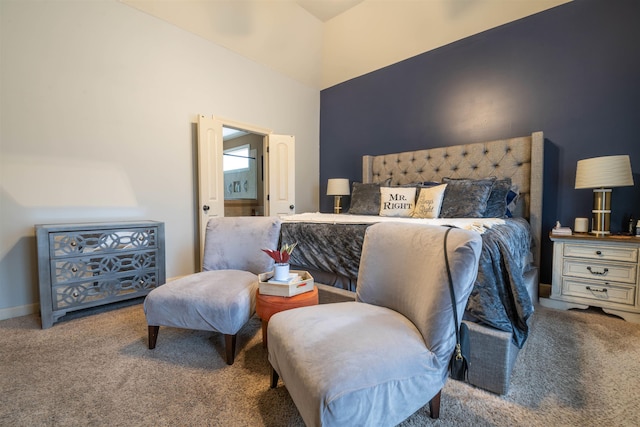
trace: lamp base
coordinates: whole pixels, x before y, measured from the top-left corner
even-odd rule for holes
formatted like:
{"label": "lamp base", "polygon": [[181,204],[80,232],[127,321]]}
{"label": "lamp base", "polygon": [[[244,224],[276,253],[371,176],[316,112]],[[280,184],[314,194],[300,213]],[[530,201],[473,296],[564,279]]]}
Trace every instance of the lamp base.
{"label": "lamp base", "polygon": [[591,234],[594,234],[598,236],[602,236],[610,234],[611,196],[612,190],[610,189],[599,188],[593,190],[594,196],[594,200],[592,214],[593,214]]}
{"label": "lamp base", "polygon": [[334,195],[334,213],[336,214],[340,214],[342,209],[341,206],[341,196],[336,195],[335,197]]}

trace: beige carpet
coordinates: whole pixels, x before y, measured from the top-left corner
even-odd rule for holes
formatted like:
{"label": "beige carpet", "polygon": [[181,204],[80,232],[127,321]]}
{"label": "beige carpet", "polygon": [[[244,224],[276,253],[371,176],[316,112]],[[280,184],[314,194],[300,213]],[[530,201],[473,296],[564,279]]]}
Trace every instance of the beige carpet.
{"label": "beige carpet", "polygon": [[[259,320],[253,318],[238,338],[239,353],[233,366],[229,367],[223,361],[223,338],[218,334],[161,327],[156,350],[146,348],[146,324],[141,304],[63,321],[46,330],[41,330],[38,315],[0,321],[0,426],[304,426],[282,382],[276,390],[269,389],[270,368],[261,341]],[[518,360],[508,396],[497,396],[451,379],[444,388],[440,420],[430,420],[426,406],[404,422],[402,426],[640,426],[640,326],[594,312],[559,311],[538,307],[532,323],[532,334]]]}

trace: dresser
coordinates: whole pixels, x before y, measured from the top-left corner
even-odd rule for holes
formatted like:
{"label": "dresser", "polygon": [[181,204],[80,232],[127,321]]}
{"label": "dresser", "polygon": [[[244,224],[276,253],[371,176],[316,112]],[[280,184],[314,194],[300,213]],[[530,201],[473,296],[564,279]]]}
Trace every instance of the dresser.
{"label": "dresser", "polygon": [[540,305],[559,309],[599,307],[605,312],[619,316],[631,322],[640,323],[639,269],[640,238],[628,236],[613,236],[597,237],[593,235],[574,234],[567,236],[550,235],[553,245],[553,266],[551,295],[547,298],[540,298]]}
{"label": "dresser", "polygon": [[123,222],[35,225],[37,243],[40,303],[42,328],[49,328],[63,316],[70,312],[144,296],[152,289],[165,283],[164,223],[155,221],[130,221]]}

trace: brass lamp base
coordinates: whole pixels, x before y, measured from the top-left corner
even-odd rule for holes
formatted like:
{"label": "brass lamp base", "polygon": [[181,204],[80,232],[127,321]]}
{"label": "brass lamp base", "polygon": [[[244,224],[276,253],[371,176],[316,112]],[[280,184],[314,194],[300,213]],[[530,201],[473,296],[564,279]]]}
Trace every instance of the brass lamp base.
{"label": "brass lamp base", "polygon": [[335,195],[334,198],[334,213],[337,214],[341,213],[342,208],[341,207],[341,196],[337,195]]}
{"label": "brass lamp base", "polygon": [[606,235],[610,234],[611,196],[612,190],[610,189],[598,188],[593,190],[594,195],[592,226],[591,234]]}

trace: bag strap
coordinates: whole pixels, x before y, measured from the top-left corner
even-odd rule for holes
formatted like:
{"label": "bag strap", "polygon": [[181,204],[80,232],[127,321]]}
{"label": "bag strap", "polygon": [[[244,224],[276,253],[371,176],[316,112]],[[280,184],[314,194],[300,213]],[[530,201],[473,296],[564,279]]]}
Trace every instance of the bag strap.
{"label": "bag strap", "polygon": [[446,231],[444,237],[444,253],[445,261],[449,284],[450,293],[453,311],[454,319],[454,325],[456,336],[455,358],[460,361],[463,357],[461,351],[460,339],[460,335],[458,325],[458,320],[456,299],[453,284],[451,272],[448,258],[447,247],[447,237],[452,228],[453,227],[449,227]]}

